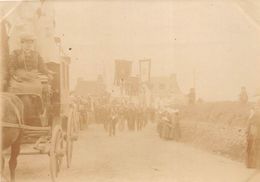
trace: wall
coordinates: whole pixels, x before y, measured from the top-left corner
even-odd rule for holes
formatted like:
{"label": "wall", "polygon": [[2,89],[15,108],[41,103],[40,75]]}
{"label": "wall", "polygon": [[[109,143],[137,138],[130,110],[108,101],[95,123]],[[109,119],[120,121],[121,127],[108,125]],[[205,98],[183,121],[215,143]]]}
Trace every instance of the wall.
{"label": "wall", "polygon": [[181,127],[182,137],[181,141],[194,145],[196,147],[202,148],[215,153],[225,156],[234,160],[245,161],[246,153],[246,147],[247,143],[246,138],[246,132],[248,121],[247,121],[252,105],[250,104],[246,105],[242,105],[236,102],[219,102],[215,103],[203,103],[183,108],[181,113],[182,117],[181,122]]}

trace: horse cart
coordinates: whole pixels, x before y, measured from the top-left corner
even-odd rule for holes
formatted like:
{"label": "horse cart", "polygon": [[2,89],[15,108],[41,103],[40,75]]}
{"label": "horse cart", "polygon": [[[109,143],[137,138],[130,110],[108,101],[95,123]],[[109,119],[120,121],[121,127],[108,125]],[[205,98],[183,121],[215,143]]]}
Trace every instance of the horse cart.
{"label": "horse cart", "polygon": [[[63,57],[59,63],[53,62],[46,63],[47,68],[54,73],[52,81],[49,81],[42,79],[43,88],[49,89],[49,93],[51,93],[41,97],[37,95],[29,93],[24,94],[2,93],[1,96],[4,111],[3,115],[7,115],[2,122],[2,149],[11,148],[9,164],[11,179],[11,181],[15,181],[15,171],[18,155],[39,155],[46,154],[49,156],[50,172],[51,180],[55,182],[61,169],[62,161],[65,156],[68,168],[71,166],[73,143],[76,139],[77,125],[75,117],[75,112],[69,101],[69,63],[70,61],[68,57]],[[26,98],[30,98],[32,109],[35,107],[41,107],[41,113],[40,113],[37,121],[35,120],[33,125],[28,123],[23,116],[23,108],[28,106],[21,100],[26,97]]]}

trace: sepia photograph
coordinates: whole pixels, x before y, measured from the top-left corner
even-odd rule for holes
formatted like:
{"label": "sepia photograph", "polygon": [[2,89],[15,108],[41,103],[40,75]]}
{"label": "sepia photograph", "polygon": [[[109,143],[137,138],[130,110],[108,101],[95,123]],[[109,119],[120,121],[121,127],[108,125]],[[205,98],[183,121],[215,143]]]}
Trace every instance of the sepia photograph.
{"label": "sepia photograph", "polygon": [[0,141],[0,182],[260,182],[260,0],[0,0]]}

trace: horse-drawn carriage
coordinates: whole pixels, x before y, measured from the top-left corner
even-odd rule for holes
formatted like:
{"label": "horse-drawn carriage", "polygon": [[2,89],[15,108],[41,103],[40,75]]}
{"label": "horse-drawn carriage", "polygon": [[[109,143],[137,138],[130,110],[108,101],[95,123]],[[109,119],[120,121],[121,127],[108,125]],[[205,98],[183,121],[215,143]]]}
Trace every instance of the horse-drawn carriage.
{"label": "horse-drawn carriage", "polygon": [[[9,148],[11,148],[9,164],[11,179],[13,182],[15,178],[15,171],[18,155],[37,155],[45,154],[49,155],[50,163],[50,174],[52,181],[55,181],[60,171],[63,158],[66,157],[67,167],[70,167],[71,163],[73,146],[73,142],[76,138],[77,130],[77,119],[75,115],[75,110],[69,101],[69,74],[68,70],[70,61],[68,57],[62,57],[62,59],[59,63],[53,62],[46,63],[46,67],[54,73],[52,81],[43,78],[41,81],[43,88],[49,88],[49,94],[42,96],[32,93],[25,93],[17,94],[5,92],[1,93],[2,109],[2,150]],[[40,108],[39,117],[33,119],[29,117],[24,117],[24,107],[28,107],[22,102],[25,97],[29,98],[31,106],[30,110],[36,107]],[[26,151],[20,150],[20,146],[26,146]],[[33,125],[29,124],[26,118],[30,118],[30,123],[34,123]]]}

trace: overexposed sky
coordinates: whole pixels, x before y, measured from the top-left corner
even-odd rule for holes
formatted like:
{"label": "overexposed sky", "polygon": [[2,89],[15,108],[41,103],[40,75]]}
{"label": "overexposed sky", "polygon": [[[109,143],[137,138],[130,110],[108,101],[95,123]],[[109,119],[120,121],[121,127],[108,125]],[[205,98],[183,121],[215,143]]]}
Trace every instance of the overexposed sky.
{"label": "overexposed sky", "polygon": [[253,0],[240,1],[222,0],[176,0],[154,1],[150,0],[132,1],[128,0],[122,1],[69,1],[61,0],[55,2],[57,34],[62,36],[65,49],[71,48],[72,61],[71,67],[72,87],[74,87],[78,77],[89,79],[95,78],[98,73],[104,73],[111,82],[114,72],[114,59],[123,59],[134,61],[134,74],[137,74],[137,61],[149,57],[152,61],[152,76],[168,75],[176,72],[179,85],[185,94],[192,85],[193,77],[193,70],[196,70],[196,85],[198,96],[206,100],[232,100],[237,99],[241,86],[246,86],[250,96],[254,94],[256,88],[260,86],[260,29],[259,25],[260,15],[260,4]]}

